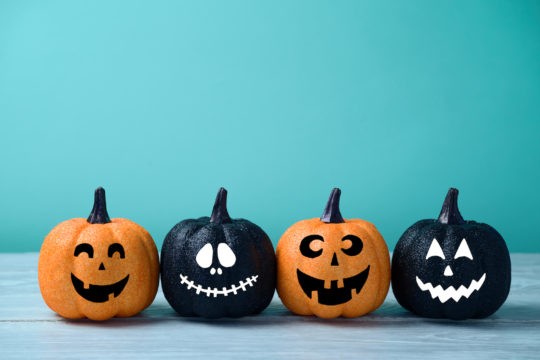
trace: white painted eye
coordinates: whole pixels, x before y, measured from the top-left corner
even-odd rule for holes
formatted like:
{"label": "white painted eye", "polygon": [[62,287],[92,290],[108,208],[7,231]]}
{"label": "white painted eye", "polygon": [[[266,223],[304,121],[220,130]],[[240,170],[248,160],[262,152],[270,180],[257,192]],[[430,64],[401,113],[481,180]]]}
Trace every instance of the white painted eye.
{"label": "white painted eye", "polygon": [[434,256],[440,257],[441,259],[445,259],[445,257],[441,247],[437,240],[434,238],[427,253],[426,258],[427,259]]}
{"label": "white painted eye", "polygon": [[202,247],[199,251],[196,256],[196,261],[199,266],[203,268],[207,268],[211,266],[213,258],[213,250],[212,245],[208,243]]}
{"label": "white painted eye", "polygon": [[471,252],[465,239],[465,237],[461,242],[455,255],[454,258],[455,259],[462,257],[466,257],[470,259],[471,260],[473,260],[473,257]]}
{"label": "white painted eye", "polygon": [[219,243],[218,246],[217,251],[218,259],[221,265],[225,267],[230,267],[234,265],[236,261],[236,257],[232,250],[228,245],[224,243]]}

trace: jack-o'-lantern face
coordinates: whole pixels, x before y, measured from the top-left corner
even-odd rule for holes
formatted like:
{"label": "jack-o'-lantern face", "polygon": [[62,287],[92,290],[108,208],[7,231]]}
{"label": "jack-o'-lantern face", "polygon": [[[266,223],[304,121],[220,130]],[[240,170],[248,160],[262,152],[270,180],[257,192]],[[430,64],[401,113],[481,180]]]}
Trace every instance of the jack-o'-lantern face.
{"label": "jack-o'-lantern face", "polygon": [[[117,277],[119,269],[125,269],[125,265],[123,259],[126,257],[124,247],[119,243],[113,243],[108,246],[105,253],[102,244],[98,244],[97,249],[89,243],[79,243],[75,248],[74,255],[77,259],[73,260],[76,268],[78,263],[87,262],[80,265],[87,270],[85,274],[79,274],[80,278],[71,272],[71,278],[74,288],[79,295],[85,299],[92,302],[100,303],[108,301],[110,297],[118,297],[125,287],[129,279],[129,274],[114,282],[110,283],[111,276]],[[113,275],[108,274],[109,270]]]}
{"label": "jack-o'-lantern face", "polygon": [[486,279],[487,275],[486,271],[478,271],[472,254],[466,239],[463,238],[453,256],[448,256],[448,250],[446,255],[441,246],[435,237],[430,245],[425,258],[426,262],[425,267],[433,269],[444,269],[441,274],[433,274],[433,279],[426,279],[427,272],[423,271],[416,276],[415,279],[419,289],[429,293],[432,299],[435,299],[443,303],[450,301],[458,302],[462,300],[467,299],[475,292],[481,289]]}
{"label": "jack-o'-lantern face", "polygon": [[106,209],[104,189],[96,189],[94,208],[88,219],[78,218],[65,221],[58,225],[47,235],[41,248],[38,269],[40,290],[47,305],[62,316],[73,319],[86,317],[95,320],[105,320],[115,316],[122,317],[132,316],[149,306],[156,294],[158,286],[159,264],[157,250],[150,234],[139,225],[129,220],[120,218],[109,219]]}
{"label": "jack-o'-lantern face", "polygon": [[277,291],[285,306],[295,313],[303,315],[313,314],[326,319],[339,316],[352,317],[360,316],[376,309],[383,301],[389,288],[390,278],[389,254],[384,240],[373,224],[360,219],[343,219],[339,213],[339,189],[334,189],[331,195],[326,209],[322,217],[298,222],[289,228],[282,236],[277,246],[278,276]]}
{"label": "jack-o'-lantern face", "polygon": [[[319,304],[328,305],[337,305],[350,301],[353,295],[358,295],[362,289],[369,275],[370,266],[367,257],[364,259],[359,255],[363,248],[363,242],[358,236],[350,234],[345,235],[340,239],[335,237],[335,234],[328,234],[326,241],[322,235],[307,235],[300,243],[299,251],[307,259],[298,265],[297,272],[298,282],[305,294],[311,299],[315,299]],[[319,276],[314,276],[315,272]]]}

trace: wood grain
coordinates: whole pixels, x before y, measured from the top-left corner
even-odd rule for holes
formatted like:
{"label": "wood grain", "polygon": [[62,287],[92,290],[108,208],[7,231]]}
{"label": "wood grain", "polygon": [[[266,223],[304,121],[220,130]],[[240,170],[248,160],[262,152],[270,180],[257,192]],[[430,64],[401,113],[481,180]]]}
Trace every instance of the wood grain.
{"label": "wood grain", "polygon": [[312,317],[301,317],[290,314],[276,296],[268,309],[258,316],[214,321],[178,317],[168,305],[160,291],[154,303],[139,316],[126,319],[114,319],[101,323],[86,321],[67,321],[54,314],[43,302],[37,284],[37,253],[25,254],[0,254],[0,359],[50,358],[55,359],[71,358],[128,359],[204,357],[209,358],[305,358],[317,359],[348,358],[398,358],[402,359],[433,358],[441,359],[463,357],[498,359],[517,358],[540,358],[540,254],[512,254],[512,287],[508,300],[496,314],[486,319],[461,322],[423,319],[411,315],[401,308],[390,293],[381,308],[370,315],[355,319],[322,320]]}

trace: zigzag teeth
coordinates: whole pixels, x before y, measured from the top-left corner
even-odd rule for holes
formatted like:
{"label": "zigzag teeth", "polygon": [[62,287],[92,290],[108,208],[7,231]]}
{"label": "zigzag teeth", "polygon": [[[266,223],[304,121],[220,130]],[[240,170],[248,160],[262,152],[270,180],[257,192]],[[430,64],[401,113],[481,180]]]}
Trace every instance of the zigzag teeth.
{"label": "zigzag teeth", "polygon": [[457,302],[463,297],[468,298],[475,291],[479,290],[482,286],[485,281],[486,277],[486,273],[485,272],[479,280],[472,280],[468,288],[462,285],[456,290],[453,286],[449,286],[446,290],[440,284],[435,287],[430,283],[423,283],[417,275],[416,280],[417,284],[422,291],[429,291],[432,299],[438,298],[443,303],[447,302],[450,298]]}
{"label": "zigzag teeth", "polygon": [[239,281],[238,285],[233,284],[229,289],[224,287],[220,290],[217,288],[213,288],[209,287],[205,289],[200,284],[196,284],[192,281],[188,279],[187,275],[180,274],[181,284],[185,284],[188,290],[191,289],[195,289],[196,294],[204,293],[209,298],[211,296],[215,298],[219,295],[228,296],[229,293],[237,294],[240,289],[245,292],[248,287],[253,287],[257,280],[259,275],[255,275],[248,277],[243,281]]}

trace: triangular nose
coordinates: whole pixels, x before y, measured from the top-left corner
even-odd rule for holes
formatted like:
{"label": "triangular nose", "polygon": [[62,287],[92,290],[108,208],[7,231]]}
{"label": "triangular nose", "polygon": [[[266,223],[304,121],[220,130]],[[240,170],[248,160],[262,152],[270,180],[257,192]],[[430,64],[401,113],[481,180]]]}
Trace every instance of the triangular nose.
{"label": "triangular nose", "polygon": [[338,266],[339,264],[338,262],[336,253],[334,253],[333,256],[331,263],[331,266]]}
{"label": "triangular nose", "polygon": [[99,270],[105,270],[105,268],[103,262],[102,262],[99,267]]}
{"label": "triangular nose", "polygon": [[444,276],[453,276],[453,272],[449,265],[447,265],[444,271]]}

